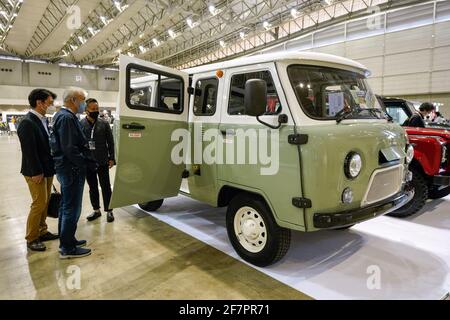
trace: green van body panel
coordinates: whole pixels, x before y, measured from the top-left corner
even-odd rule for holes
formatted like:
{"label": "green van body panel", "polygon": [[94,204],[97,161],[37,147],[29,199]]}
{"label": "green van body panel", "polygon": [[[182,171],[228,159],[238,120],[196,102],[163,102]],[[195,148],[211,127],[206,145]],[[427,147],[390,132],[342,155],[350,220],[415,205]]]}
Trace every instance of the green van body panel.
{"label": "green van body panel", "polygon": [[[259,194],[266,200],[273,212],[277,223],[281,226],[302,231],[315,231],[312,220],[314,213],[331,213],[359,208],[369,185],[370,179],[374,171],[382,167],[379,163],[379,154],[381,150],[402,151],[400,163],[404,163],[405,159],[406,137],[403,129],[396,124],[375,122],[369,123],[338,124],[329,122],[319,126],[297,127],[297,132],[308,135],[309,139],[307,144],[300,146],[288,144],[288,136],[295,133],[293,126],[282,126],[279,132],[280,155],[278,172],[274,175],[260,175],[261,164],[228,164],[216,165],[200,164],[200,175],[192,175],[188,178],[190,197],[217,206],[219,192],[224,185]],[[363,165],[360,175],[355,179],[351,180],[346,177],[344,171],[345,158],[351,151],[360,153],[363,161]],[[304,197],[312,201],[312,208],[305,209],[294,207],[291,200],[295,197]],[[272,130],[262,126],[220,124],[221,128],[231,130],[243,129]],[[351,186],[355,200],[350,204],[343,204],[341,200],[342,191]],[[204,124],[204,130],[211,128],[217,129],[218,124]],[[251,150],[246,148],[247,160]],[[231,136],[233,143],[236,147],[235,137]],[[300,147],[301,162],[299,160],[299,151]],[[211,142],[203,143],[204,147]],[[304,167],[301,171],[300,162]],[[304,188],[302,195],[302,180]]]}
{"label": "green van body panel", "polygon": [[[400,164],[404,164],[405,173],[407,168],[405,161],[407,139],[403,128],[396,124],[375,122],[371,123],[336,124],[319,126],[307,126],[298,128],[299,132],[309,135],[309,142],[301,147],[301,152],[303,168],[303,174],[304,196],[312,201],[312,208],[306,209],[306,220],[307,231],[314,231],[313,222],[313,213],[335,213],[359,208],[369,185],[370,179],[374,171],[383,167],[379,163],[379,151],[391,148],[403,151],[400,160]],[[359,153],[362,159],[362,166],[361,173],[353,180],[347,178],[344,171],[344,163],[347,156],[351,151]],[[341,200],[343,190],[348,187],[353,189],[353,203],[344,205]]]}
{"label": "green van body panel", "polygon": [[[117,151],[118,156],[117,161],[117,169],[114,184],[114,191],[110,206],[113,208],[136,203],[161,199],[161,195],[165,197],[177,196],[181,180],[182,173],[185,167],[184,164],[174,164],[171,158],[171,153],[173,148],[179,141],[171,141],[171,136],[174,130],[183,128],[187,130],[187,122],[182,122],[120,116],[120,121],[115,122],[115,131],[116,145],[120,147],[120,152]],[[127,130],[122,128],[123,124],[135,122],[145,126],[145,130]],[[158,157],[151,157],[154,153],[158,153]],[[151,164],[153,165],[149,165],[149,159],[152,158]]]}

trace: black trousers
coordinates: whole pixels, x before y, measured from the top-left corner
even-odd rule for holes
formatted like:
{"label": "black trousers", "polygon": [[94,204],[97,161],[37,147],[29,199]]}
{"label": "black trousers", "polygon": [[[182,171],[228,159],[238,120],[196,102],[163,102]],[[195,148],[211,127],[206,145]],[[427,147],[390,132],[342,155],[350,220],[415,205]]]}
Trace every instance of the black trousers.
{"label": "black trousers", "polygon": [[100,182],[102,193],[104,208],[105,211],[110,211],[109,206],[110,201],[112,192],[111,190],[109,172],[109,165],[102,165],[98,167],[97,172],[87,170],[86,177],[89,187],[89,191],[90,199],[93,209],[96,210],[100,209],[99,193],[98,186],[98,182]]}

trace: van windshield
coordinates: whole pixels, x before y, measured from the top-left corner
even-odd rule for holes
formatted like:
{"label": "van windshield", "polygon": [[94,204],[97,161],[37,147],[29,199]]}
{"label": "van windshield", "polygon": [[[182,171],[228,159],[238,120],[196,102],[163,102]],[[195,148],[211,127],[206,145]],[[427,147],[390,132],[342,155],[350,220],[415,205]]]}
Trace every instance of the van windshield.
{"label": "van windshield", "polygon": [[372,92],[365,77],[359,73],[332,68],[297,65],[292,65],[288,67],[288,73],[290,81],[300,105],[305,113],[312,118],[322,120],[337,120],[338,122],[344,119],[387,119],[376,97]]}

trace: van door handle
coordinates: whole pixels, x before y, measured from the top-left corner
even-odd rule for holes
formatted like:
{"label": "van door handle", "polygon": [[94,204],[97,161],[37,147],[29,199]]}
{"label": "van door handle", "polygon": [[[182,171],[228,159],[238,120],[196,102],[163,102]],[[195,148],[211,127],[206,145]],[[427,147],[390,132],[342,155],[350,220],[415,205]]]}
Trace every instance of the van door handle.
{"label": "van door handle", "polygon": [[222,135],[224,136],[228,135],[229,136],[234,136],[235,134],[235,130],[233,129],[224,129],[220,130]]}
{"label": "van door handle", "polygon": [[144,130],[145,128],[145,126],[138,123],[131,123],[129,124],[123,124],[122,127],[123,129],[132,130]]}

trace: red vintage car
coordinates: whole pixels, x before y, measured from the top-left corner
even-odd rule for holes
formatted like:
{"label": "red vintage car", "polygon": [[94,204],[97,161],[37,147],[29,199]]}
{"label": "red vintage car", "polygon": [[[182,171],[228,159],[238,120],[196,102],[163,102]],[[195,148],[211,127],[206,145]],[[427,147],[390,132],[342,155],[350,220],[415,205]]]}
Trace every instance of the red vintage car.
{"label": "red vintage car", "polygon": [[[410,186],[415,192],[414,198],[406,205],[391,214],[392,216],[405,217],[414,214],[424,206],[427,199],[436,199],[444,197],[450,194],[450,163],[449,159],[450,139],[450,131],[447,130],[448,126],[438,126],[434,125],[434,127],[420,128],[404,126],[409,138],[410,143],[414,146],[414,158],[409,167],[413,175]],[[396,98],[378,97],[384,108],[385,112],[393,119],[391,120],[403,125],[407,124],[406,120],[410,118],[416,111],[412,103],[402,99]]]}

